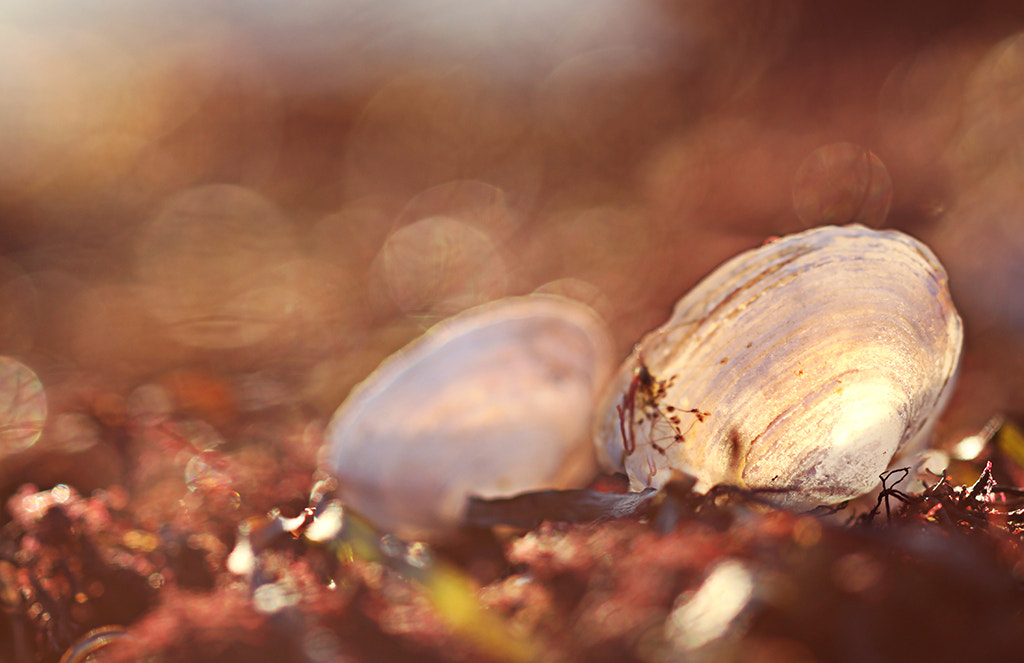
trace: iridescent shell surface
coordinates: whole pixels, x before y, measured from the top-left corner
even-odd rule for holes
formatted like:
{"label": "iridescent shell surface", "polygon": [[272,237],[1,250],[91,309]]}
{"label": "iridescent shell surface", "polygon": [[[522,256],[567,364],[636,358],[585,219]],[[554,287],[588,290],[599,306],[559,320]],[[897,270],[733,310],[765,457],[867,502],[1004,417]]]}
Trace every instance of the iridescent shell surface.
{"label": "iridescent shell surface", "polygon": [[896,231],[876,231],[856,226],[824,227],[782,238],[730,259],[679,300],[669,321],[643,338],[611,384],[597,415],[595,433],[600,459],[609,469],[626,471],[634,487],[662,487],[677,471],[697,477],[699,491],[721,483],[766,491],[766,498],[797,509],[836,503],[870,492],[896,455],[922,446],[951,391],[961,353],[962,325],[948,292],[946,272],[931,251],[917,240]]}
{"label": "iridescent shell surface", "polygon": [[587,305],[547,294],[505,299],[473,309],[441,323],[388,359],[352,392],[333,417],[326,433],[324,465],[339,481],[342,500],[382,528],[408,538],[432,537],[459,525],[469,496],[503,497],[526,491],[580,487],[597,471],[589,432],[595,403],[614,368],[611,341],[605,324]]}

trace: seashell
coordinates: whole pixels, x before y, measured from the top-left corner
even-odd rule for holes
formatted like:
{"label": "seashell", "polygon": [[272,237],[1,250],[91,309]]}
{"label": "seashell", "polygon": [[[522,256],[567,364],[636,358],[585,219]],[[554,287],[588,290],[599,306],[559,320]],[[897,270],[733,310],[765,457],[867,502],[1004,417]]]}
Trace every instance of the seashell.
{"label": "seashell", "polygon": [[785,237],[735,257],[714,271],[678,302],[669,321],[644,337],[610,384],[594,426],[599,458],[606,467],[627,473],[634,488],[661,487],[678,471],[696,477],[700,492],[720,483],[766,490],[767,499],[797,509],[837,503],[869,492],[898,453],[906,454],[922,446],[951,391],[962,348],[962,325],[949,294],[945,271],[927,246],[897,231],[876,231],[853,225],[820,228]]}
{"label": "seashell", "polygon": [[383,362],[363,383],[357,385],[334,415],[325,434],[324,465],[338,480],[341,499],[381,528],[408,538],[432,537],[460,524],[469,497],[497,498],[527,491],[578,487],[594,476],[596,465],[590,431],[595,402],[615,367],[610,337],[603,321],[586,305],[546,294],[505,299],[470,310],[436,325],[423,336]]}

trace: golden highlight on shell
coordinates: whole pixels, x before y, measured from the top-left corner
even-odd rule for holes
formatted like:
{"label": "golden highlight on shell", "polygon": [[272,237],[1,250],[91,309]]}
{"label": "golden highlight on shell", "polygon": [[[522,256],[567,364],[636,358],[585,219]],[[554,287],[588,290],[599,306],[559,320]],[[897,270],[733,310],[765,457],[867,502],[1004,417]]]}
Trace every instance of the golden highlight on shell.
{"label": "golden highlight on shell", "polygon": [[853,226],[820,228],[788,236],[742,254],[721,265],[678,302],[669,321],[643,338],[613,381],[599,409],[595,433],[603,466],[627,473],[634,488],[662,487],[676,471],[696,476],[698,491],[723,483],[754,489],[773,489],[766,497],[794,509],[833,504],[870,492],[895,457],[923,446],[952,389],[961,351],[963,326],[950,298],[945,271],[928,247],[903,233]]}

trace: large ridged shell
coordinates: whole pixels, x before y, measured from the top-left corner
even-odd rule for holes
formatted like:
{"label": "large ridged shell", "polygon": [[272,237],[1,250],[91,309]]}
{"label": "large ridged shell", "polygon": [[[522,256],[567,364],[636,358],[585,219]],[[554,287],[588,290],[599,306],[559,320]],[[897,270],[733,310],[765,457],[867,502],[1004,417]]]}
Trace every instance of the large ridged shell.
{"label": "large ridged shell", "polygon": [[612,469],[625,470],[635,487],[662,487],[676,471],[697,477],[699,491],[721,484],[780,490],[766,493],[768,499],[796,508],[835,503],[869,492],[898,453],[917,447],[928,434],[951,389],[961,352],[962,325],[948,292],[946,272],[930,250],[917,240],[895,231],[877,231],[855,226],[819,228],[780,239],[727,261],[678,302],[669,321],[643,338],[613,381],[598,414],[596,434],[601,460]]}
{"label": "large ridged shell", "polygon": [[432,536],[459,525],[469,496],[503,497],[526,491],[578,487],[597,471],[589,433],[595,404],[613,369],[611,342],[604,322],[586,305],[554,296],[532,295],[503,300],[468,311],[441,323],[391,357],[353,391],[334,416],[327,430],[324,463],[339,481],[341,499],[384,529],[411,538]]}

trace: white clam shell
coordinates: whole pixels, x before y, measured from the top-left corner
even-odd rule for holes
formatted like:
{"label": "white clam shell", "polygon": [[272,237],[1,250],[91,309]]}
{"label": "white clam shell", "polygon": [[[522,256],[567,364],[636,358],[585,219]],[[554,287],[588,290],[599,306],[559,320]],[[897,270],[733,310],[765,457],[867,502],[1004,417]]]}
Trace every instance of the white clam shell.
{"label": "white clam shell", "polygon": [[699,491],[720,484],[781,490],[766,497],[794,509],[836,503],[870,492],[898,452],[914,449],[927,436],[951,390],[962,348],[962,325],[948,292],[946,273],[930,250],[917,240],[895,231],[876,231],[855,225],[819,228],[783,238],[733,258],[711,274],[678,302],[669,321],[646,336],[610,385],[599,412],[595,432],[602,463],[614,470],[625,470],[635,487],[662,487],[677,470],[697,477]]}
{"label": "white clam shell", "polygon": [[587,305],[547,294],[505,299],[479,307],[442,322],[387,360],[352,392],[333,417],[326,433],[324,464],[339,481],[342,500],[384,529],[411,538],[434,536],[460,524],[468,496],[505,497],[524,491],[578,487],[597,472],[590,432],[595,402],[614,369],[611,339],[604,323]]}

